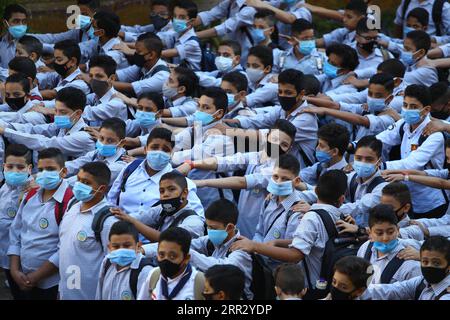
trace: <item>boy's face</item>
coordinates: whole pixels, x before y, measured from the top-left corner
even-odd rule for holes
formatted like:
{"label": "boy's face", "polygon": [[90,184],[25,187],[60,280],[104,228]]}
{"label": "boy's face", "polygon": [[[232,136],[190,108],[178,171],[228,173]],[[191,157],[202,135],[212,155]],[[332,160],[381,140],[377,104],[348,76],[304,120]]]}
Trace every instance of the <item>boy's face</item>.
{"label": "boy's face", "polygon": [[207,278],[205,278],[204,290],[203,293],[205,297],[205,300],[226,300],[226,297],[223,291],[215,292],[211,285],[210,284]]}
{"label": "boy's face", "polygon": [[88,16],[92,18],[94,16],[95,12],[89,6],[81,4],[79,4],[80,12],[83,15]]}
{"label": "boy's face", "polygon": [[54,52],[54,62],[59,65],[64,65],[67,71],[68,70],[77,66],[77,60],[74,58],[69,59],[68,57],[64,55],[63,51],[58,49],[55,49]]}
{"label": "boy's face", "polygon": [[77,110],[75,111],[67,107],[65,104],[60,101],[56,100],[55,105],[55,115],[60,116],[69,116],[72,122],[73,123],[77,122],[81,116],[83,112],[82,110]]}
{"label": "boy's face", "polygon": [[180,94],[184,94],[184,93],[186,89],[184,86],[179,87],[178,74],[177,74],[174,69],[170,74],[168,79],[167,81],[167,85],[172,88],[177,88],[177,93]]}
{"label": "boy's face", "polygon": [[98,192],[102,194],[106,192],[107,186],[105,185],[101,185],[97,183],[95,177],[89,173],[81,169],[78,173],[77,176],[77,180],[82,183],[92,187],[92,189],[94,194]]}
{"label": "boy's face", "polygon": [[5,159],[5,162],[3,166],[5,172],[26,172],[31,175],[31,171],[32,165],[27,163],[24,157],[20,157],[11,155]]}
{"label": "boy's face", "polygon": [[417,18],[411,16],[407,18],[406,23],[407,27],[408,27],[412,28],[416,30],[421,30],[426,31],[427,27],[427,26],[422,25]]}
{"label": "boy's face", "polygon": [[166,241],[161,241],[158,246],[157,256],[157,260],[160,261],[167,260],[171,262],[180,266],[179,271],[189,262],[190,255],[185,256],[180,245],[174,242]]}
{"label": "boy's face", "polygon": [[338,148],[335,148],[331,149],[328,143],[324,139],[318,138],[318,142],[317,149],[318,150],[328,153],[333,158],[339,155],[339,151]]}
{"label": "boy's face", "polygon": [[333,53],[331,53],[328,57],[328,62],[332,65],[338,68],[339,68],[338,73],[339,74],[343,73],[342,72],[342,58],[337,55]]}
{"label": "boy's face", "polygon": [[289,151],[293,142],[291,137],[284,132],[278,129],[272,129],[267,137],[267,139],[270,143],[274,144],[279,145],[282,150],[286,153]]}
{"label": "boy's face", "polygon": [[186,189],[182,189],[174,180],[166,179],[165,180],[161,180],[159,186],[160,196],[160,200],[174,199],[175,198],[181,197],[183,200],[187,198],[188,190]]}
{"label": "boy's face", "polygon": [[381,204],[391,205],[393,208],[399,220],[399,221],[403,219],[411,208],[411,207],[410,203],[403,205],[396,199],[392,196],[390,195],[382,194],[380,201]]}
{"label": "boy's face", "polygon": [[158,110],[157,106],[156,105],[153,101],[146,98],[141,98],[137,103],[137,110],[139,110],[145,112],[155,112],[155,114]]}
{"label": "boy's face", "polygon": [[301,183],[301,178],[296,175],[289,170],[281,168],[275,165],[273,173],[272,178],[276,183],[280,184],[284,182],[291,181],[294,189],[295,188]]}
{"label": "boy's face", "polygon": [[233,66],[237,65],[240,61],[240,56],[235,54],[232,48],[232,47],[224,45],[219,45],[217,52],[217,56],[221,56],[227,58],[229,58],[233,60]]}
{"label": "boy's face", "polygon": [[235,225],[231,223],[230,223],[226,225],[224,223],[217,221],[211,220],[206,218],[205,220],[207,228],[207,229],[216,230],[225,230],[229,235],[234,233],[235,229]]}
{"label": "boy's face", "polygon": [[369,30],[371,31],[361,33],[357,33],[355,38],[358,45],[360,47],[368,52],[373,52],[376,42],[378,39],[378,34],[379,34],[378,30]]}
{"label": "boy's face", "polygon": [[355,152],[354,160],[357,161],[374,164],[378,164],[379,158],[375,152],[375,151],[368,147],[359,147]]}
{"label": "boy's face", "polygon": [[220,87],[228,94],[232,94],[234,96],[234,100],[236,101],[241,100],[247,95],[247,92],[244,90],[238,92],[237,88],[231,83],[227,81],[222,80]]}
{"label": "boy's face", "polygon": [[[13,12],[10,18],[7,22],[8,22],[9,26],[26,25],[27,25],[27,17],[25,14],[17,12],[14,13]],[[8,27],[8,25],[4,22],[5,26]],[[3,20],[5,21],[7,20]]]}
{"label": "boy's face", "polygon": [[63,178],[66,176],[67,170],[65,167],[63,168],[59,165],[55,159],[49,158],[45,158],[47,159],[42,159],[38,160],[37,168],[38,166],[38,172],[47,171],[55,171],[59,172],[60,177]]}
{"label": "boy's face", "polygon": [[165,19],[168,19],[170,14],[169,12],[169,8],[166,6],[158,4],[154,4],[156,5],[152,5],[151,10],[152,13],[160,16]]}
{"label": "boy's face", "polygon": [[417,50],[417,48],[412,39],[411,39],[407,37],[404,40],[404,48],[406,52],[410,52],[413,53],[413,57],[415,61],[417,61],[424,57],[426,55],[426,51],[423,49]]}
{"label": "boy's face", "polygon": [[198,105],[198,110],[209,114],[214,115],[215,120],[218,120],[222,118],[224,114],[222,109],[218,110],[215,105],[214,103],[214,99],[205,95],[203,95],[199,98]]}
{"label": "boy's face", "polygon": [[447,270],[447,274],[450,270],[450,266],[444,254],[440,252],[434,251],[424,250],[420,252],[421,264],[421,268],[425,268],[429,267],[442,269],[446,268]]}
{"label": "boy's face", "polygon": [[313,40],[315,39],[314,30],[312,29],[308,29],[298,33],[293,33],[293,37],[297,39],[298,41],[302,41]]}
{"label": "boy's face", "polygon": [[421,120],[430,113],[431,109],[431,106],[423,106],[423,104],[417,99],[413,97],[407,96],[404,97],[403,108],[404,108],[408,110],[420,110],[420,112]]}
{"label": "boy's face", "polygon": [[351,31],[355,30],[358,22],[360,22],[358,21],[364,17],[364,16],[359,13],[355,12],[354,11],[345,9],[344,12],[343,23],[345,27]]}
{"label": "boy's face", "polygon": [[267,40],[273,32],[274,31],[274,27],[270,27],[268,23],[265,19],[261,18],[255,18],[254,21],[254,26],[256,29],[260,29],[264,31],[265,39]]}
{"label": "boy's face", "polygon": [[356,289],[348,276],[336,270],[333,275],[332,284],[332,286],[336,288],[340,291],[345,293],[350,294],[350,298],[353,299],[357,297],[362,294],[363,291],[364,293],[364,288]]}
{"label": "boy's face", "polygon": [[91,67],[89,70],[89,74],[90,78],[95,79],[101,81],[106,81],[110,82],[114,80],[115,75],[111,75],[109,78],[108,76],[105,72],[103,68],[99,67]]}
{"label": "boy's face", "polygon": [[390,92],[386,90],[386,89],[383,85],[379,84],[369,84],[368,92],[368,96],[372,98],[379,99],[387,99],[391,94]]}
{"label": "boy's face", "polygon": [[179,7],[175,6],[173,12],[173,18],[187,21],[188,28],[192,26],[192,19],[189,18],[188,11]]}
{"label": "boy's face", "polygon": [[260,59],[257,57],[253,55],[249,55],[247,61],[246,68],[256,69],[263,70],[265,74],[266,74],[270,73],[271,69],[271,67],[269,66],[264,67],[264,66]]}
{"label": "boy's face", "polygon": [[102,144],[107,145],[115,145],[119,144],[120,140],[121,140],[118,136],[113,130],[106,128],[101,128],[99,132],[99,140]]}
{"label": "boy's face", "polygon": [[16,83],[8,82],[5,85],[5,98],[24,98],[25,102],[28,101],[28,96],[25,92],[21,84],[20,83]]}
{"label": "boy's face", "polygon": [[141,247],[141,243],[136,241],[133,236],[134,235],[128,234],[113,234],[115,235],[111,235],[109,244],[108,245],[110,252],[120,249],[129,249],[134,250],[139,253],[139,248]]}
{"label": "boy's face", "polygon": [[389,242],[398,238],[398,228],[397,226],[387,222],[382,222],[380,223],[376,223],[371,227],[370,228],[370,237],[372,241],[376,242],[389,243]]}
{"label": "boy's face", "polygon": [[145,153],[147,153],[151,151],[162,151],[168,153],[169,155],[171,154],[173,149],[171,144],[172,143],[164,139],[156,138],[149,141],[145,148]]}

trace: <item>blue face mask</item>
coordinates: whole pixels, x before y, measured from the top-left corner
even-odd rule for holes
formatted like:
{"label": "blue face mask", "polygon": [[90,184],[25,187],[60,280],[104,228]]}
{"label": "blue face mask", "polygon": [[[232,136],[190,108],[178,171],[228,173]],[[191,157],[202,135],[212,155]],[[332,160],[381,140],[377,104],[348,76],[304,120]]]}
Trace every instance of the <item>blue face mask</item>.
{"label": "blue face mask", "polygon": [[325,74],[328,78],[333,79],[337,77],[338,75],[339,68],[336,67],[332,65],[327,61],[325,61],[323,70]]}
{"label": "blue face mask", "polygon": [[228,232],[227,234],[226,230],[218,230],[208,229],[208,237],[211,242],[217,247],[217,246],[221,245],[228,236]]}
{"label": "blue face mask", "polygon": [[367,178],[371,176],[376,172],[377,168],[375,165],[376,164],[367,163],[359,161],[354,161],[353,166],[354,169],[358,177],[363,178]]}
{"label": "blue face mask", "polygon": [[250,34],[255,44],[257,44],[263,42],[266,38],[266,36],[264,34],[264,30],[262,29],[255,28],[251,28],[250,30]]}
{"label": "blue face mask", "polygon": [[5,181],[8,185],[13,186],[21,186],[25,185],[28,179],[29,175],[27,172],[11,172],[5,171],[4,173]]}
{"label": "blue face mask", "polygon": [[115,145],[109,145],[103,144],[99,141],[97,141],[96,144],[96,148],[101,156],[108,157],[115,155],[117,151],[117,146]]}
{"label": "blue face mask", "polygon": [[137,254],[135,250],[122,248],[124,249],[118,249],[111,252],[106,256],[111,262],[116,264],[122,267],[130,265],[137,257]]}
{"label": "blue face mask", "polygon": [[305,41],[300,41],[299,45],[298,46],[299,52],[304,55],[310,55],[312,51],[316,48],[315,40],[309,40]]}
{"label": "blue face mask", "polygon": [[86,202],[92,200],[93,196],[94,198],[93,188],[85,184],[78,181],[76,181],[73,188],[74,197],[78,200],[82,202]]}
{"label": "blue face mask", "polygon": [[147,128],[156,124],[156,113],[152,112],[137,111],[135,115],[135,117],[137,121],[142,128]]}
{"label": "blue face mask", "polygon": [[332,156],[326,152],[321,150],[316,150],[315,156],[316,154],[316,159],[321,163],[325,164],[330,162],[332,158]]}
{"label": "blue face mask", "polygon": [[61,178],[58,171],[48,171],[44,170],[44,171],[38,173],[36,177],[36,183],[42,188],[46,190],[53,190],[57,188],[62,179]]}
{"label": "blue face mask", "polygon": [[202,123],[202,125],[207,125],[211,123],[215,120],[213,116],[213,115],[210,114],[205,112],[200,111],[196,111],[193,115],[194,117],[194,121],[198,121]]}
{"label": "blue face mask", "polygon": [[229,106],[231,106],[235,104],[235,97],[234,99],[235,95],[233,94],[227,93],[228,105]]}
{"label": "blue face mask", "polygon": [[369,112],[373,113],[378,112],[384,109],[385,107],[385,99],[381,98],[375,98],[367,97],[367,103],[369,108]]}
{"label": "blue face mask", "polygon": [[88,38],[92,40],[93,39],[99,40],[98,39],[98,38],[99,37],[95,36],[94,32],[95,32],[94,28],[91,26],[88,30],[87,32]]}
{"label": "blue face mask", "polygon": [[416,123],[420,122],[421,117],[420,113],[420,109],[408,109],[402,108],[401,115],[406,123],[410,124],[411,125],[418,124]]}
{"label": "blue face mask", "polygon": [[414,64],[415,62],[415,60],[413,56],[413,53],[411,52],[402,51],[400,56],[400,60],[404,62],[407,66],[410,66]]}
{"label": "blue face mask", "polygon": [[170,155],[163,151],[158,151],[150,151],[148,152],[146,157],[148,165],[154,170],[156,171],[160,171],[166,167],[169,164],[170,160]]}
{"label": "blue face mask", "polygon": [[186,19],[184,20],[173,18],[172,23],[173,28],[177,33],[181,33],[187,29],[188,28]]}
{"label": "blue face mask", "polygon": [[284,4],[285,2],[287,6],[290,7],[295,4],[297,0],[284,0]]}
{"label": "blue face mask", "polygon": [[27,25],[18,25],[14,26],[10,26],[8,29],[9,32],[14,39],[19,39],[23,37],[26,33],[27,29]]}
{"label": "blue face mask", "polygon": [[70,118],[70,116],[64,115],[60,116],[55,116],[54,118],[54,122],[58,129],[67,129],[72,127],[72,122]]}
{"label": "blue face mask", "polygon": [[91,25],[91,18],[88,16],[83,15],[79,15],[78,18],[79,19],[78,22],[80,29],[85,30]]}
{"label": "blue face mask", "polygon": [[376,250],[381,252],[382,253],[388,253],[395,249],[399,242],[399,240],[398,239],[394,239],[387,243],[380,242],[376,241],[374,241],[373,246]]}
{"label": "blue face mask", "polygon": [[406,38],[407,34],[410,32],[415,31],[415,29],[407,26],[405,26],[403,30],[404,32],[404,38]]}
{"label": "blue face mask", "polygon": [[267,191],[277,196],[286,196],[292,193],[293,191],[292,183],[291,181],[287,181],[282,183],[277,183],[272,179],[271,178],[267,187]]}

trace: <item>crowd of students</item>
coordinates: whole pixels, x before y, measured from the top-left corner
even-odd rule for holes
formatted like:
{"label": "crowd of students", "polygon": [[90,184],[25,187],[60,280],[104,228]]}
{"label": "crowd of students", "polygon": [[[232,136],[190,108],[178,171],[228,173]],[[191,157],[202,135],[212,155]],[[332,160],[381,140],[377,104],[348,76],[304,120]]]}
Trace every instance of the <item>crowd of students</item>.
{"label": "crowd of students", "polygon": [[[76,28],[60,33],[26,33],[31,14],[20,4],[5,7],[0,45],[0,180],[0,265],[14,300],[237,300],[241,299],[324,300],[450,300],[450,211],[449,207],[450,121],[450,3],[439,0],[402,0],[397,10],[393,30],[379,29],[370,1],[348,0],[342,10],[334,10],[295,0],[223,0],[209,10],[200,12],[192,0],[152,0],[149,25],[124,26],[117,15],[99,7],[99,0],[77,0],[81,13],[75,20]],[[319,37],[312,19],[332,19],[343,26]]]}

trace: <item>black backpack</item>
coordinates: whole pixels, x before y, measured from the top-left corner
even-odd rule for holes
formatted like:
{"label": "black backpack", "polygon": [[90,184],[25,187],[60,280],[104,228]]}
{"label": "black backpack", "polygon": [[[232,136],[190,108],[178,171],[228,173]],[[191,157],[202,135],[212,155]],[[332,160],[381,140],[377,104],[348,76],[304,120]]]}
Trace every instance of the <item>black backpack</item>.
{"label": "black backpack", "polygon": [[361,244],[357,242],[346,242],[340,243],[336,241],[339,237],[338,231],[333,220],[328,212],[322,209],[313,210],[320,218],[323,223],[329,238],[326,243],[323,254],[320,274],[319,278],[327,281],[326,288],[324,289],[319,289],[312,283],[308,266],[305,260],[302,261],[305,269],[305,274],[309,288],[305,296],[305,300],[315,300],[325,298],[329,291],[331,286],[333,274],[333,269],[336,262],[341,258],[347,256],[356,256],[358,250]]}
{"label": "black backpack", "polygon": [[[350,182],[350,184],[348,190],[348,197],[351,203],[355,202],[355,195],[358,184],[356,178],[357,180],[357,176],[358,175],[354,174]],[[367,188],[366,193],[371,193],[377,186],[386,181],[380,176],[376,176],[369,184]]]}
{"label": "black backpack", "polygon": [[[405,261],[405,260],[401,259],[396,256],[392,259],[391,259],[385,267],[381,275],[380,279],[380,283],[383,284],[389,284],[391,281],[394,275]],[[365,252],[364,257],[369,263],[372,252],[373,242],[370,242]]]}
{"label": "black backpack", "polygon": [[[209,42],[203,43],[202,42],[197,36],[193,36],[189,38],[188,37],[187,41],[192,40],[196,41],[198,43],[201,50],[201,60],[200,65],[201,71],[205,71],[209,72],[212,71],[217,70],[215,63],[215,59],[216,57],[215,53],[212,52],[210,43]],[[191,66],[189,62],[185,59],[184,60],[180,62],[179,66],[185,67],[187,68],[191,68]]]}
{"label": "black backpack", "polygon": [[[129,282],[129,286],[135,300],[136,298],[137,300],[137,290],[138,278],[140,274],[144,267],[149,266],[153,266],[152,261],[152,259],[148,258],[142,258],[137,269],[131,269],[130,273]],[[111,266],[112,264],[111,262],[108,258],[105,263],[103,274],[104,276],[108,270]]]}
{"label": "black backpack", "polygon": [[[424,278],[423,278],[415,290],[414,300],[419,300],[421,294],[426,287],[425,281]],[[446,288],[435,297],[434,300],[440,300],[441,297],[450,292],[449,289],[450,287],[449,287],[447,288]]]}

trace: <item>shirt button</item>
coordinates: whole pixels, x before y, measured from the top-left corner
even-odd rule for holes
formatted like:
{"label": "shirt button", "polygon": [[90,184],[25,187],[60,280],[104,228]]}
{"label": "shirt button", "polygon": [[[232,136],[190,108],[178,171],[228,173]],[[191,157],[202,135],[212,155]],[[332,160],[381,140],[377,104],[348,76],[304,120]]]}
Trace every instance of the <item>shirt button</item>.
{"label": "shirt button", "polygon": [[141,206],[143,206],[143,203],[140,203]]}
{"label": "shirt button", "polygon": [[147,189],[143,189],[143,192],[147,191],[145,190]]}

